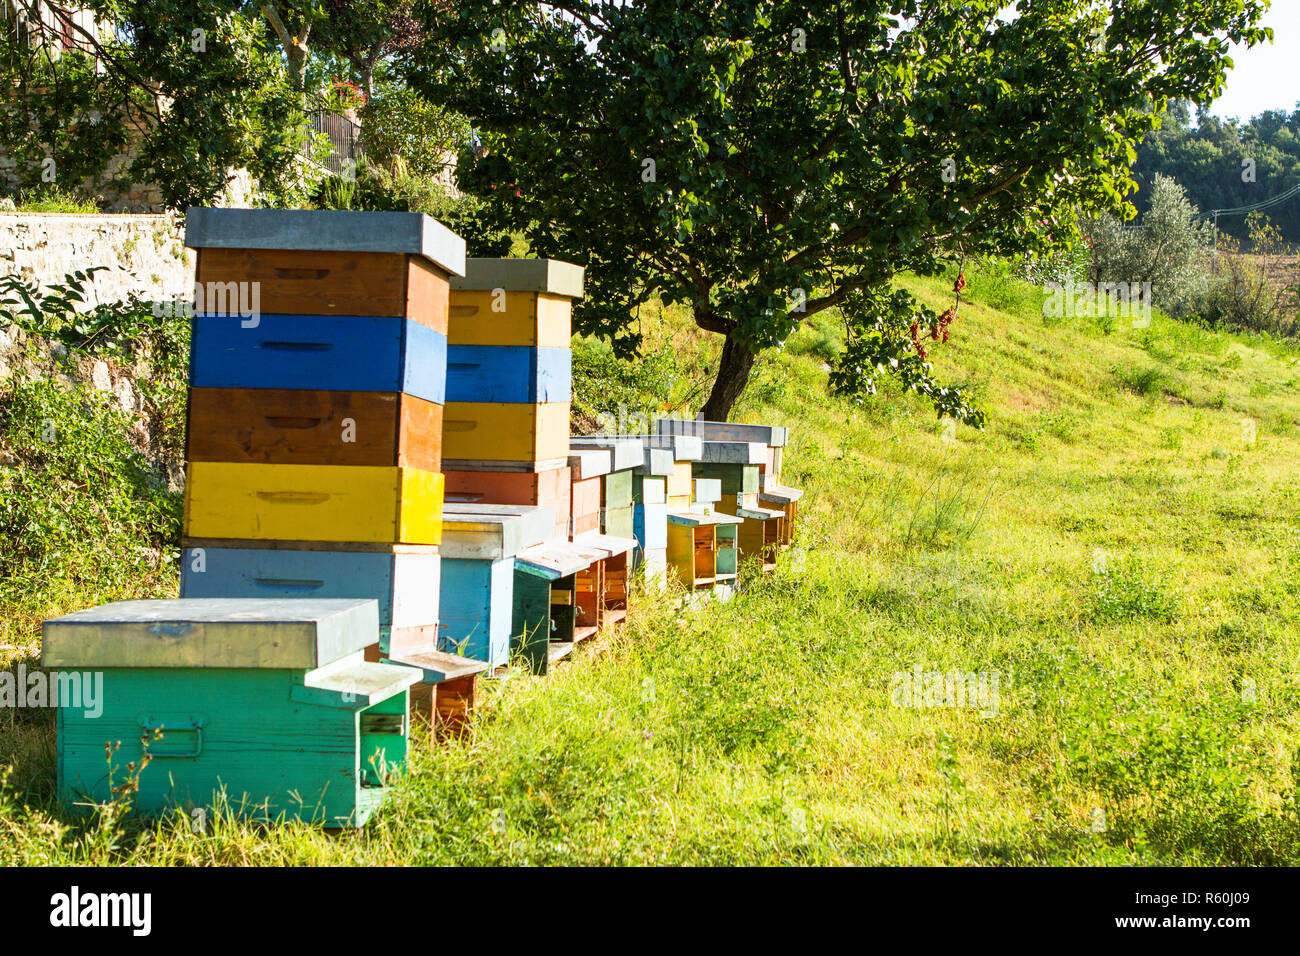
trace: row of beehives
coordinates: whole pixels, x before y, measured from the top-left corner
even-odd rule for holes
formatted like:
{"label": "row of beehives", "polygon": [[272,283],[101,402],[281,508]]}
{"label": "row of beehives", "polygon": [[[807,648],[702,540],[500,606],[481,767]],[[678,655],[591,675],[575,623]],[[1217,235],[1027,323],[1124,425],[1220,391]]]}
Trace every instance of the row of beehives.
{"label": "row of beehives", "polygon": [[218,781],[246,812],[360,824],[383,797],[387,771],[405,764],[411,710],[426,714],[439,730],[464,727],[479,674],[516,662],[540,674],[589,636],[627,616],[629,577],[639,565],[658,587],[671,577],[692,591],[734,581],[741,555],[754,555],[768,568],[791,538],[799,493],[780,485],[785,429],[664,419],[652,436],[569,438],[570,313],[583,288],[581,268],[548,260],[465,260],[463,242],[432,220],[416,214],[190,210],[186,243],[199,250],[199,285],[257,283],[262,309],[250,316],[203,310],[194,319],[181,602],[123,602],[46,623],[44,665],[106,672],[103,716],[59,708],[59,780],[65,800],[102,800],[114,785],[103,749],[109,739],[125,742],[122,767],[149,749],[152,765],[140,773],[137,803],[142,809],[211,804]]}

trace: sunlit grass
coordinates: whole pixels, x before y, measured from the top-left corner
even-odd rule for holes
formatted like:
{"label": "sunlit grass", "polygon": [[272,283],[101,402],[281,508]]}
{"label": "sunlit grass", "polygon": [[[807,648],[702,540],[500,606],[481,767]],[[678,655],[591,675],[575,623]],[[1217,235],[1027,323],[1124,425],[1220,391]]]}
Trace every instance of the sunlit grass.
{"label": "sunlit grass", "polygon": [[[0,762],[15,765],[0,799],[0,864],[79,861],[172,864],[529,863],[1294,864],[1300,861],[1296,804],[1300,646],[1300,352],[1283,343],[1201,330],[1156,315],[1149,330],[1043,320],[1033,290],[998,295],[1014,312],[992,308],[975,277],[947,347],[935,350],[939,374],[974,385],[990,415],[987,430],[948,433],[919,402],[887,392],[863,408],[827,398],[823,365],[839,334],[833,316],[819,316],[761,363],[738,418],[791,425],[785,480],[806,489],[799,543],[807,565],[753,581],[729,604],[679,611],[672,601],[644,599],[628,627],[545,678],[518,677],[485,685],[474,735],[433,751],[422,745],[390,804],[362,832],[331,835],[297,824],[266,829],[229,821],[195,835],[184,818],[112,829],[80,824],[53,804],[53,720],[46,714],[0,715]],[[890,682],[917,668],[998,676],[997,715],[969,708],[896,706]],[[646,401],[699,407],[697,373],[714,347],[669,310],[644,317],[648,341],[669,340],[681,355],[681,375]],[[909,283],[931,305],[948,300],[951,278]]]}

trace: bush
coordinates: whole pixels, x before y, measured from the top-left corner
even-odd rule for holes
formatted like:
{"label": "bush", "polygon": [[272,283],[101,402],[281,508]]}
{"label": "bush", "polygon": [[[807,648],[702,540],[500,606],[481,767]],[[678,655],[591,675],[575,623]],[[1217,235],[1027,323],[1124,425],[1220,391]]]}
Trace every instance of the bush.
{"label": "bush", "polygon": [[1154,302],[1172,316],[1183,316],[1192,311],[1206,285],[1206,253],[1210,239],[1210,225],[1198,218],[1198,210],[1187,199],[1184,189],[1171,178],[1158,175],[1152,188],[1150,208],[1135,227],[1126,226],[1110,214],[1086,219],[1080,224],[1093,253],[1088,279],[1095,284],[1121,282],[1139,286],[1151,282]]}
{"label": "bush", "polygon": [[0,443],[13,466],[0,468],[0,604],[41,604],[58,595],[74,595],[81,604],[128,593],[143,596],[166,590],[173,584],[175,551],[179,538],[182,503],[129,440],[134,417],[115,407],[111,396],[85,386],[70,390],[51,380],[15,378],[0,396]]}
{"label": "bush", "polygon": [[428,175],[412,172],[399,157],[391,171],[364,160],[357,168],[355,177],[329,176],[322,181],[313,195],[315,207],[326,209],[416,212],[430,215],[467,240],[467,250],[470,256],[503,257],[511,253],[512,237],[489,220],[485,203],[475,196],[453,193],[442,183]]}
{"label": "bush", "polygon": [[1289,281],[1270,278],[1270,265],[1276,265],[1285,251],[1279,230],[1257,211],[1247,219],[1252,255],[1243,254],[1239,240],[1223,234],[1219,235],[1217,270],[1199,304],[1199,313],[1209,324],[1235,330],[1263,331],[1291,337],[1300,331],[1300,276],[1292,274]]}
{"label": "bush", "polygon": [[1160,394],[1172,384],[1168,376],[1158,368],[1136,369],[1125,366],[1116,366],[1112,371],[1121,387],[1145,398],[1151,398]]}
{"label": "bush", "polygon": [[408,88],[392,88],[381,92],[361,110],[361,141],[369,158],[378,166],[394,171],[399,160],[413,174],[431,179],[450,175],[456,166],[458,150],[470,141],[471,131],[468,120],[458,114],[429,102]]}
{"label": "bush", "polygon": [[620,407],[630,413],[643,412],[651,420],[661,414],[678,380],[677,358],[670,346],[665,342],[658,351],[645,354],[632,361],[618,359],[609,343],[597,339],[575,338],[573,345],[573,409],[579,415],[594,418],[603,414],[618,414]]}

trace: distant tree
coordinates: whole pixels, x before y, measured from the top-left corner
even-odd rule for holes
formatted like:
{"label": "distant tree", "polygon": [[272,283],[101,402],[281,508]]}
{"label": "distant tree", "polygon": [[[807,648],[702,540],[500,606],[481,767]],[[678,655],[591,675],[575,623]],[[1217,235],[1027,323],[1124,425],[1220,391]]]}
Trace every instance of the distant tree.
{"label": "distant tree", "polygon": [[800,4],[761,0],[568,0],[542,5],[524,0],[459,0],[452,9],[425,9],[430,36],[412,66],[411,81],[430,99],[464,113],[482,132],[486,154],[462,167],[460,183],[490,200],[502,222],[523,232],[537,255],[576,259],[587,267],[587,295],[575,312],[579,329],[607,337],[625,354],[637,348],[635,309],[651,298],[688,305],[697,326],[723,340],[718,373],[702,414],[725,420],[740,396],[760,351],[778,345],[813,314],[836,307],[845,315],[847,346],[831,377],[834,388],[857,393],[873,391],[879,375],[894,375],[932,401],[937,412],[977,425],[983,418],[961,388],[935,382],[924,339],[945,339],[957,306],[939,315],[891,286],[902,272],[932,274],[965,256],[1045,251],[1072,233],[1071,209],[1122,210],[1135,148],[1171,98],[1209,100],[1223,88],[1228,39],[1251,46],[1272,33],[1256,26],[1267,5],[1259,0],[1024,0],[1010,19],[1004,0],[806,0]]}
{"label": "distant tree", "polygon": [[433,177],[443,176],[456,164],[458,150],[469,143],[471,133],[467,119],[450,110],[429,102],[410,89],[399,86],[386,88],[368,102],[361,112],[362,125],[361,138],[367,154],[373,162],[392,169],[397,160],[401,159],[412,173]]}
{"label": "distant tree", "polygon": [[[1261,203],[1300,183],[1300,112],[1267,111],[1243,123],[1214,116],[1205,109],[1198,109],[1194,125],[1191,120],[1189,103],[1172,103],[1162,118],[1161,126],[1139,146],[1133,172],[1140,187],[1133,201],[1140,212],[1150,204],[1151,188],[1157,174],[1172,177],[1186,188],[1189,199],[1203,210],[1239,208]],[[1300,244],[1300,196],[1267,211],[1285,240]],[[1249,242],[1249,230],[1245,214],[1219,218],[1219,230]]]}
{"label": "distant tree", "polygon": [[1151,282],[1155,302],[1172,314],[1183,314],[1191,308],[1206,286],[1211,225],[1187,199],[1185,190],[1170,177],[1157,175],[1151,191],[1150,208],[1130,227],[1113,215],[1105,214],[1084,220],[1082,227],[1092,251],[1090,279],[1093,283],[1125,283],[1139,286]]}
{"label": "distant tree", "polygon": [[[74,189],[83,177],[103,171],[106,160],[131,142],[137,155],[118,175],[129,181],[157,184],[169,208],[208,203],[224,190],[236,170],[247,169],[269,195],[291,203],[302,196],[298,156],[307,138],[303,102],[261,15],[244,4],[212,0],[81,0],[74,6],[45,0],[14,0],[31,30],[45,33],[44,42],[33,45],[6,32],[0,43],[0,75],[7,91],[0,103],[0,150],[15,158],[19,189],[51,183]],[[74,13],[84,7],[104,25],[89,31]],[[83,50],[50,55],[65,33]],[[40,7],[53,12],[54,17],[39,18]]]}

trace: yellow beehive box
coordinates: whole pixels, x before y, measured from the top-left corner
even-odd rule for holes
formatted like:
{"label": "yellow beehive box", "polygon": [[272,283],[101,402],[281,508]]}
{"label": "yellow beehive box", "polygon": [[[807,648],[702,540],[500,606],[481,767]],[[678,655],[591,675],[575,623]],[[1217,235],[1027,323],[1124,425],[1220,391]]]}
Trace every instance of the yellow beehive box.
{"label": "yellow beehive box", "polygon": [[466,260],[465,276],[452,277],[448,332],[448,345],[497,346],[519,346],[543,348],[570,348],[572,301],[583,296],[583,267],[556,260],[540,259],[493,259],[471,258]]}
{"label": "yellow beehive box", "polygon": [[691,461],[676,461],[672,475],[667,476],[665,490],[667,503],[671,509],[680,509],[688,507],[692,500],[692,477],[693,469]]}
{"label": "yellow beehive box", "polygon": [[441,541],[444,476],[439,473],[404,467],[193,462],[187,468],[185,536],[197,539],[252,539],[437,544]]}
{"label": "yellow beehive box", "polygon": [[512,346],[569,348],[571,343],[571,327],[572,305],[570,299],[546,294],[519,292],[456,291],[451,294],[448,345]]}
{"label": "yellow beehive box", "polygon": [[569,452],[570,402],[534,403],[486,403],[448,402],[444,409],[443,455],[445,468],[449,466],[468,468],[475,462],[546,462],[566,460]]}

